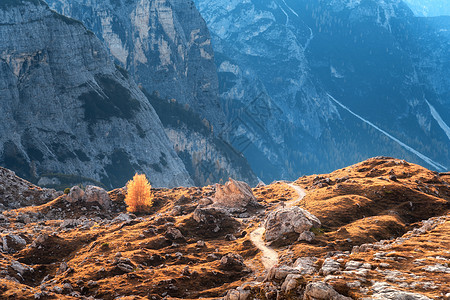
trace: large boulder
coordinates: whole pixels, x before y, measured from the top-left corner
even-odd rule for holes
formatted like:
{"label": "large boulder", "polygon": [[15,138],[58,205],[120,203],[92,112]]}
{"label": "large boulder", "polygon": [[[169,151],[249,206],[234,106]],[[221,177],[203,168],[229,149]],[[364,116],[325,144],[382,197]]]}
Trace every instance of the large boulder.
{"label": "large boulder", "polygon": [[109,195],[108,194],[105,189],[95,186],[87,185],[85,191],[85,201],[88,202],[95,202],[99,203],[102,207],[102,208],[107,209],[109,208],[111,204],[111,200]]}
{"label": "large boulder", "polygon": [[83,190],[78,186],[75,186],[71,188],[70,191],[66,197],[66,200],[71,203],[74,203],[79,201],[83,199],[85,194]]}
{"label": "large boulder", "polygon": [[313,227],[320,227],[321,223],[319,219],[304,209],[293,206],[295,207],[283,208],[270,213],[264,223],[265,231],[265,240],[273,244],[285,244],[297,240],[301,234],[309,230]]}
{"label": "large boulder", "polygon": [[74,203],[80,201],[88,203],[96,202],[104,209],[108,209],[111,205],[111,199],[107,192],[102,188],[95,186],[87,185],[84,192],[79,186],[72,187],[69,193],[65,198],[67,202]]}
{"label": "large boulder", "polygon": [[246,211],[249,206],[256,207],[256,208],[260,206],[256,200],[250,187],[247,183],[240,181],[233,180],[231,177],[225,185],[216,184],[216,189],[215,196],[213,200],[215,206],[221,207],[226,209],[232,212],[242,212]]}

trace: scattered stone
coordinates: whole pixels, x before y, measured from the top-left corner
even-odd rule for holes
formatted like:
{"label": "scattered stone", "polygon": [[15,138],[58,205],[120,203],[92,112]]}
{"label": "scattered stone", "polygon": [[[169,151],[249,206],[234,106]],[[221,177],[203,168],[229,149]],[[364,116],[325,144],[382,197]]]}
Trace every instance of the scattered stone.
{"label": "scattered stone", "polygon": [[281,287],[281,291],[285,293],[286,294],[288,294],[295,290],[301,285],[305,283],[305,280],[302,275],[296,274],[288,274],[286,277],[286,278]]}
{"label": "scattered stone", "polygon": [[280,265],[282,266],[275,266],[270,269],[264,281],[274,281],[272,280],[279,281],[284,281],[286,277],[290,274],[300,274],[300,270],[296,268],[291,267],[284,265]]}
{"label": "scattered stone", "polygon": [[365,298],[362,300],[367,300],[371,299],[378,300],[392,299],[423,300],[432,300],[425,296],[420,294],[403,291],[398,290],[394,288],[389,284],[385,282],[375,282],[372,286],[373,293],[370,298]]}
{"label": "scattered stone", "polygon": [[21,275],[22,275],[27,272],[33,272],[34,270],[34,269],[25,265],[20,263],[20,262],[13,260],[11,263],[11,268]]}
{"label": "scattered stone", "polygon": [[317,262],[317,258],[313,257],[301,257],[303,258],[298,258],[294,263],[294,268],[298,270],[300,274],[306,274],[310,275],[316,273],[317,269],[315,263]]}
{"label": "scattered stone", "polygon": [[336,272],[340,271],[341,268],[339,263],[333,259],[331,258],[326,258],[319,272],[325,276],[336,273]]}
{"label": "scattered stone", "polygon": [[330,285],[324,282],[312,282],[307,285],[305,290],[303,299],[306,300],[351,300],[352,298],[344,296],[335,291],[333,287]]}
{"label": "scattered stone", "polygon": [[450,274],[450,267],[447,267],[441,264],[435,264],[437,265],[432,265],[424,267],[422,269],[428,272],[443,273],[445,273]]}
{"label": "scattered stone", "polygon": [[246,267],[244,263],[244,259],[238,254],[232,253],[230,253],[225,256],[224,255],[220,261],[219,269],[221,269],[227,271],[237,271],[239,272],[245,269]]}

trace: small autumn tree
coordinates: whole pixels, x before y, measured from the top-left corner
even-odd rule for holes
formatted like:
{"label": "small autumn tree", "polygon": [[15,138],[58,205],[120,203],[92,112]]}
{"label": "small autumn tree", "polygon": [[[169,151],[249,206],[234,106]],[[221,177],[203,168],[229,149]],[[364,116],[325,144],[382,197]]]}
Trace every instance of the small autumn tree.
{"label": "small autumn tree", "polygon": [[135,213],[138,212],[148,212],[153,204],[153,196],[151,190],[151,186],[146,177],[145,174],[138,174],[136,173],[132,179],[127,184],[127,195],[125,199],[125,203],[127,204],[127,211]]}

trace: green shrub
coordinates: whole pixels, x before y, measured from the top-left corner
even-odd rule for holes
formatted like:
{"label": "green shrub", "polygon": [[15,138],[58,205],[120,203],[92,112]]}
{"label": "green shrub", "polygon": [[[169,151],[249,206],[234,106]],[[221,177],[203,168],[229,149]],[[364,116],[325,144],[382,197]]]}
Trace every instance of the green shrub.
{"label": "green shrub", "polygon": [[71,188],[67,188],[65,189],[64,190],[64,194],[66,194],[66,195],[70,193]]}

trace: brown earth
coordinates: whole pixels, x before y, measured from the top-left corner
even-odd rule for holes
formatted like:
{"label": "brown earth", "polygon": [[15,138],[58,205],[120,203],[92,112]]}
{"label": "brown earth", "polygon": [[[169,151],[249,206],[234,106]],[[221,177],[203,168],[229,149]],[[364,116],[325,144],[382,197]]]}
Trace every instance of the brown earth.
{"label": "brown earth", "polygon": [[[195,216],[215,194],[215,186],[167,189],[152,189],[155,196],[151,214],[146,215],[127,214],[124,202],[125,190],[119,189],[109,192],[113,204],[107,212],[94,203],[67,203],[64,195],[43,205],[7,210],[0,217],[0,243],[4,239],[12,246],[0,253],[0,299],[71,299],[92,297],[96,299],[174,299],[222,298],[235,289],[250,299],[304,299],[308,283],[326,280],[338,293],[355,299],[370,298],[384,294],[388,288],[422,295],[434,299],[450,299],[450,201],[450,175],[433,172],[417,165],[390,158],[376,158],[324,175],[300,177],[294,184],[306,189],[306,196],[297,205],[307,210],[320,219],[322,226],[313,230],[316,236],[311,242],[299,241],[275,249],[279,257],[279,266],[291,267],[299,257],[314,257],[313,273],[302,276],[294,290],[287,292],[281,286],[285,279],[265,278],[267,272],[261,262],[261,253],[250,240],[250,233],[260,226],[267,214],[282,207],[284,203],[298,197],[297,192],[283,181],[252,189],[262,209],[241,215],[236,215],[213,209],[204,212],[212,221],[198,222]],[[334,259],[340,267],[333,272],[324,275],[324,261]],[[380,293],[380,283],[386,284]]]}

